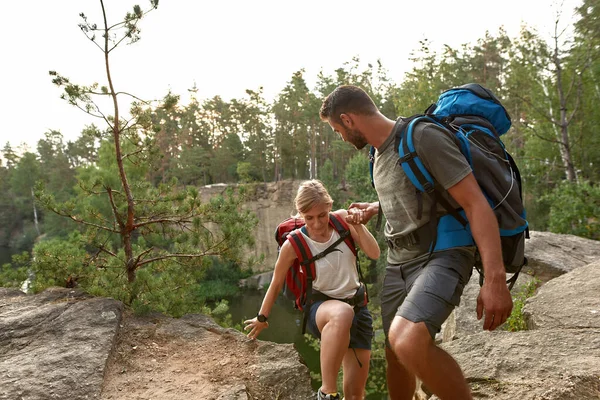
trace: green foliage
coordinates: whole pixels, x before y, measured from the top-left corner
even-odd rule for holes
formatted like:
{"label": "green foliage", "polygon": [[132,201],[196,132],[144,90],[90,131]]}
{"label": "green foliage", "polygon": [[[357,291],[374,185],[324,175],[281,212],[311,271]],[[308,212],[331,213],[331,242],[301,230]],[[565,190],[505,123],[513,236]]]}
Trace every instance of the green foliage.
{"label": "green foliage", "polygon": [[346,179],[349,183],[352,194],[351,201],[372,202],[377,201],[377,194],[372,185],[370,171],[368,154],[365,152],[357,152],[349,161],[345,170],[345,175]]}
{"label": "green foliage", "polygon": [[30,288],[35,294],[49,287],[56,286],[66,287],[71,281],[74,285],[75,281],[86,288],[96,277],[97,272],[93,266],[89,261],[90,257],[81,244],[81,233],[74,231],[66,240],[54,239],[39,242],[34,248],[30,270],[33,277]]}
{"label": "green foliage", "polygon": [[243,327],[241,322],[235,323],[232,320],[231,314],[229,312],[230,309],[228,300],[222,300],[214,304],[214,309],[207,305],[202,308],[202,313],[206,315],[210,316],[220,325],[227,328],[232,328],[244,333]]}
{"label": "green foliage", "polygon": [[600,187],[589,182],[575,183],[564,181],[547,194],[541,197],[540,202],[547,205],[547,207],[550,211],[547,217],[549,230],[556,233],[572,234],[591,239],[600,240]]}
{"label": "green foliage", "polygon": [[[369,309],[373,318],[373,327],[375,335],[373,339],[369,377],[367,383],[366,391],[367,395],[372,394],[380,394],[383,396],[387,394],[387,387],[386,370],[387,366],[385,356],[385,335],[383,331],[383,326],[381,316],[381,308],[378,302],[372,301],[369,305]],[[370,294],[371,299],[373,299],[373,294]]]}
{"label": "green foliage", "polygon": [[322,167],[319,172],[319,178],[327,189],[334,202],[334,209],[341,208],[344,204],[344,200],[342,196],[342,192],[339,188],[339,179],[335,179],[333,168],[333,164],[331,160],[327,159],[325,163]]}
{"label": "green foliage", "polygon": [[12,256],[11,263],[7,263],[1,266],[0,271],[0,287],[6,287],[21,288],[22,284],[29,276],[28,267],[30,263],[30,256],[28,252],[24,252],[20,254],[16,254]]}
{"label": "green foliage", "polygon": [[238,176],[241,183],[249,183],[255,181],[253,177],[253,167],[251,163],[247,162],[238,162],[236,170],[237,176]]}
{"label": "green foliage", "polygon": [[[168,258],[154,263],[150,263],[138,271],[137,278],[133,283],[129,283],[117,257],[103,260],[97,254],[93,255],[86,251],[87,243],[86,238],[77,231],[73,231],[67,239],[53,239],[40,242],[34,248],[31,262],[27,253],[13,256],[13,263],[4,265],[0,277],[0,286],[20,287],[24,280],[29,276],[33,277],[30,287],[31,292],[39,292],[51,286],[77,287],[93,295],[113,298],[130,304],[133,310],[138,313],[157,311],[178,317],[188,313],[199,313],[209,302],[220,300],[238,293],[237,285],[240,279],[248,275],[248,271],[242,271],[239,265],[232,262],[223,263],[218,258],[210,257],[188,261],[178,261]],[[117,256],[124,257],[122,250]]]}
{"label": "green foliage", "polygon": [[518,331],[527,330],[527,327],[522,310],[525,304],[526,300],[534,295],[539,283],[538,279],[532,279],[527,284],[520,287],[517,293],[513,295],[513,310],[503,326],[503,329],[509,331]]}

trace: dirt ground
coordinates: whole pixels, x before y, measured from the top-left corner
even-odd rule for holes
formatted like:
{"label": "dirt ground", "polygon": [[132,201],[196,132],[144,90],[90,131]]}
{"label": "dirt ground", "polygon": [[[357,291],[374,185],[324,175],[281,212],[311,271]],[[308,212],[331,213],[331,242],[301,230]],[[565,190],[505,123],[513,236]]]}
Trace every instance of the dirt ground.
{"label": "dirt ground", "polygon": [[[183,338],[157,332],[158,324],[147,318],[135,317],[129,314],[124,316],[120,333],[117,339],[116,350],[110,358],[105,376],[101,399],[138,400],[171,400],[192,399],[215,400],[219,398],[237,398],[236,393],[246,393],[246,386],[253,381],[252,373],[241,366],[253,362],[253,356],[248,352],[253,343],[230,340],[226,336],[205,330],[199,338],[189,337]],[[248,399],[257,398],[248,393]]]}

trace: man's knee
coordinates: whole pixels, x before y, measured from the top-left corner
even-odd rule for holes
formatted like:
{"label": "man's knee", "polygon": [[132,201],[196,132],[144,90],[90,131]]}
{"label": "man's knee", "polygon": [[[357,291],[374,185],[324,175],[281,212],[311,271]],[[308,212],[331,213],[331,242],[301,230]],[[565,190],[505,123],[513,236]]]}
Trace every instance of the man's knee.
{"label": "man's knee", "polygon": [[399,363],[408,366],[423,358],[424,354],[432,343],[432,339],[424,322],[415,323],[404,318],[400,317],[396,317],[391,325],[389,333],[389,340],[390,346]]}

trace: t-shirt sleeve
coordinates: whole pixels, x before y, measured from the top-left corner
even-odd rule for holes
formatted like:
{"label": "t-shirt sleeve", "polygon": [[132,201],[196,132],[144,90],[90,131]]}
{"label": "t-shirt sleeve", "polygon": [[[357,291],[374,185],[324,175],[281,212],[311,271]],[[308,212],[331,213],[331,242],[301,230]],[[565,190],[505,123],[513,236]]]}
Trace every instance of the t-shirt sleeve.
{"label": "t-shirt sleeve", "polygon": [[446,190],[459,182],[467,176],[472,170],[468,162],[460,150],[456,141],[441,128],[434,124],[430,123],[423,123],[416,126],[413,135],[413,139],[416,151],[423,163],[425,167],[436,181]]}

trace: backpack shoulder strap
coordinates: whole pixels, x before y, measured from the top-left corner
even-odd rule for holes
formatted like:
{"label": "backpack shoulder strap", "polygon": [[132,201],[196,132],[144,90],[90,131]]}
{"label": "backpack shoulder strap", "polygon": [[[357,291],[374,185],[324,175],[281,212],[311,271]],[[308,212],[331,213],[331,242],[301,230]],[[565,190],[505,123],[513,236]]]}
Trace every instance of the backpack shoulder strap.
{"label": "backpack shoulder strap", "polygon": [[416,115],[408,119],[408,124],[404,127],[406,128],[396,132],[396,147],[398,151],[402,168],[409,179],[418,190],[426,193],[438,202],[464,226],[468,223],[452,206],[442,193],[442,189],[438,188],[433,178],[427,170],[419,157],[414,146],[413,135],[415,126],[420,122],[424,121],[433,123],[440,127],[446,132],[453,137],[452,131],[442,123],[430,116],[426,115]]}
{"label": "backpack shoulder strap", "polygon": [[356,246],[352,237],[348,224],[344,220],[334,213],[330,213],[330,223],[339,234],[340,236],[351,250],[356,257],[357,254]]}
{"label": "backpack shoulder strap", "polygon": [[[311,280],[314,280],[316,275],[314,262],[315,260],[309,247],[303,235],[298,232],[298,230],[294,230],[287,237],[295,252],[299,262],[301,266],[305,266],[307,272],[308,276]],[[306,267],[308,263],[308,267]]]}
{"label": "backpack shoulder strap", "polygon": [[406,119],[406,124],[402,127],[396,125],[395,138],[395,147],[397,148],[400,159],[400,163],[406,175],[417,189],[430,195],[434,189],[434,180],[424,166],[415,149],[413,138],[414,129],[417,124],[422,121],[427,121],[443,126],[429,116],[421,115],[417,115]]}

